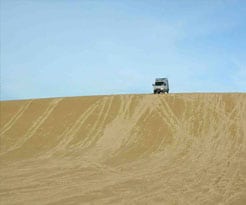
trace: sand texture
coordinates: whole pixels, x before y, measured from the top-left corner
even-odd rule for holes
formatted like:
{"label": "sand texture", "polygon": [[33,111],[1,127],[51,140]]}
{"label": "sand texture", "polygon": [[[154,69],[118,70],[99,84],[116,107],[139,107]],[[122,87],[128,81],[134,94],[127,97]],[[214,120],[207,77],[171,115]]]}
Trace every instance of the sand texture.
{"label": "sand texture", "polygon": [[100,204],[168,204],[188,205],[211,204],[246,205],[246,93],[233,93],[229,94],[192,94],[132,95],[98,96],[10,101],[1,101],[0,188],[0,204],[43,204]]}

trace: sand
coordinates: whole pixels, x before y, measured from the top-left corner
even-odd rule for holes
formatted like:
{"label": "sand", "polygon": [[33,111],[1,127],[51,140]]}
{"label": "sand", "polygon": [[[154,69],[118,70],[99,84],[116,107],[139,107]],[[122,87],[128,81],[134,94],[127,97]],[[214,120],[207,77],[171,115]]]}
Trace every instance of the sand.
{"label": "sand", "polygon": [[230,94],[199,94],[125,95],[80,97],[10,101],[1,101],[0,185],[0,204],[127,204],[213,204],[246,204],[246,93],[234,93]]}

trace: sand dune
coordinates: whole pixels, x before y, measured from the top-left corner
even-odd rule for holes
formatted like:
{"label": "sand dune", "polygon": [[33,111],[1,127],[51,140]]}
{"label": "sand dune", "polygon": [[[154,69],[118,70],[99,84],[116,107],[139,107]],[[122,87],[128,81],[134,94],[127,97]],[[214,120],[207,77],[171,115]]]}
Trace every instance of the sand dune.
{"label": "sand dune", "polygon": [[0,158],[1,162],[0,173],[0,204],[171,204],[246,204],[246,94],[167,94],[165,95],[125,95],[46,99],[15,101],[1,101],[1,141]]}

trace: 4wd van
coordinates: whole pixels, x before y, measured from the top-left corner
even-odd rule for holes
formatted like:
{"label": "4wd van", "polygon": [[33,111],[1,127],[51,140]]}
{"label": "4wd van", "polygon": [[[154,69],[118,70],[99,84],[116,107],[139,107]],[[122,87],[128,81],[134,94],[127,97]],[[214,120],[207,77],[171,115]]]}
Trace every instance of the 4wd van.
{"label": "4wd van", "polygon": [[166,78],[156,78],[155,81],[155,83],[151,85],[153,85],[153,93],[156,94],[165,93],[169,93],[169,88],[168,79]]}

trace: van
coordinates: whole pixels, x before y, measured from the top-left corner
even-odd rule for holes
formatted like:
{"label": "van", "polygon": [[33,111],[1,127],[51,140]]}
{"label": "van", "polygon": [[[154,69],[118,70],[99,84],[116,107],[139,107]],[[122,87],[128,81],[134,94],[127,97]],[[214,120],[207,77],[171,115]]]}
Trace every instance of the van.
{"label": "van", "polygon": [[166,78],[156,78],[155,81],[155,83],[151,85],[153,85],[153,93],[156,94],[165,93],[169,93],[169,86],[168,79]]}

